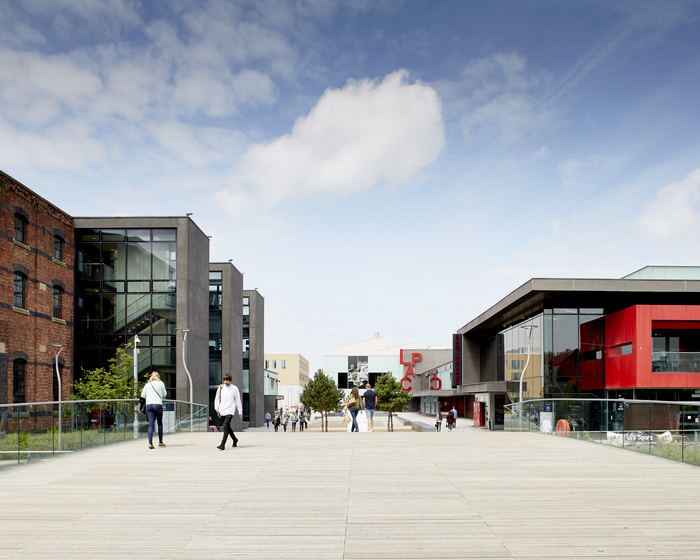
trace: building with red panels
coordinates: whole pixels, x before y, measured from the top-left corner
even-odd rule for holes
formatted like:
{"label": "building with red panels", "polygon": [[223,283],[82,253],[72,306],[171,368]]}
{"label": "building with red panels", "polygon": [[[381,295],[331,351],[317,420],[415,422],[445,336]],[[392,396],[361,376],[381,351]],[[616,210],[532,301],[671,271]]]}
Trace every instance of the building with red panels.
{"label": "building with red panels", "polygon": [[463,327],[457,333],[462,378],[452,388],[455,395],[473,395],[475,401],[484,403],[487,424],[495,430],[503,424],[503,405],[520,400],[559,398],[620,398],[677,401],[700,401],[700,267],[648,266],[621,279],[532,279]]}
{"label": "building with red panels", "polygon": [[55,371],[55,355],[59,354],[58,361],[63,400],[69,394],[73,379],[73,346],[74,238],[71,217],[5,173],[0,172],[0,403],[40,402],[58,400],[59,388]]}

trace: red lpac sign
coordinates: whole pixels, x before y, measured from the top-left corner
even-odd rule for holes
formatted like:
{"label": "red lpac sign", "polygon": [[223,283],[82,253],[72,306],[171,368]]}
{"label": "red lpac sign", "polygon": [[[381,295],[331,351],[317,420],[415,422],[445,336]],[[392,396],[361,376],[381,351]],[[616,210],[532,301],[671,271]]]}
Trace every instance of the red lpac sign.
{"label": "red lpac sign", "polygon": [[[411,377],[415,377],[414,367],[416,363],[422,360],[422,354],[418,352],[412,352],[409,360],[404,360],[404,356],[403,349],[400,349],[400,361],[401,365],[405,366],[404,377],[400,380],[401,386],[403,391],[412,391]],[[436,375],[436,370],[429,372],[433,375],[430,379],[430,390],[440,390],[442,386],[442,382]],[[433,386],[435,382],[437,385]]]}

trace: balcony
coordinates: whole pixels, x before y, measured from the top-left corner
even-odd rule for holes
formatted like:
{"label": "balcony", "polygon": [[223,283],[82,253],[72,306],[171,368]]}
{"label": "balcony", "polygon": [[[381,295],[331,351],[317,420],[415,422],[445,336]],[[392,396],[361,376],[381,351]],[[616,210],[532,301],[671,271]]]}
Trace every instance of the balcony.
{"label": "balcony", "polygon": [[662,373],[674,373],[678,372],[689,373],[699,372],[700,368],[700,352],[652,352],[652,371]]}

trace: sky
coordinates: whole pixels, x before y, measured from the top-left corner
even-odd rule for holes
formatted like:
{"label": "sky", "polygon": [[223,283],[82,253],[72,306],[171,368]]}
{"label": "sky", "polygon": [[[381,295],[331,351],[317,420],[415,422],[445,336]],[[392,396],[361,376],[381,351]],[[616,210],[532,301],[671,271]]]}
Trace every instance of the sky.
{"label": "sky", "polygon": [[7,0],[0,9],[0,169],[73,216],[182,216],[187,213],[211,239],[210,261],[232,261],[244,275],[244,289],[257,289],[265,299],[265,352],[302,354],[316,371],[335,347],[385,335],[389,346],[449,347],[452,334],[532,277],[618,278],[649,264],[698,265],[700,257],[700,1],[359,0],[263,0],[253,1]]}

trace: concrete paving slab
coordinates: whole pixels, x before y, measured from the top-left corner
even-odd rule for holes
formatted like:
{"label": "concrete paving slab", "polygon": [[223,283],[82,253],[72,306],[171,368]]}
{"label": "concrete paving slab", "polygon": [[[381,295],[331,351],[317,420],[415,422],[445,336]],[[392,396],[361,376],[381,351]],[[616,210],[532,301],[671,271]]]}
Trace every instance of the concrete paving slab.
{"label": "concrete paving slab", "polygon": [[700,559],[700,468],[585,442],[535,434],[492,432],[471,428],[461,421],[462,428],[447,434],[409,430],[353,434],[334,431],[281,432],[254,430],[239,434],[239,448],[218,451],[219,433],[180,434],[166,438],[167,448],[148,450],[143,440],[120,443],[0,471],[0,560],[63,558],[195,559],[202,558],[413,560],[435,559],[626,558]]}

